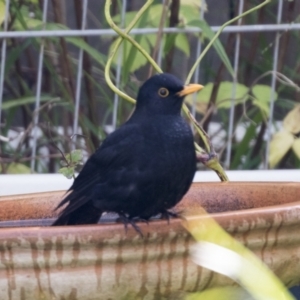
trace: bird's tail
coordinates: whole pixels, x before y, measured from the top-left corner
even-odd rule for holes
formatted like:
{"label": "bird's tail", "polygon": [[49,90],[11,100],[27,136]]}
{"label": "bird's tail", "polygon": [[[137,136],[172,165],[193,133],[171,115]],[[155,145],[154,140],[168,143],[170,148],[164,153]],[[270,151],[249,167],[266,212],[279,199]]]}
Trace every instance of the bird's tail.
{"label": "bird's tail", "polygon": [[75,209],[70,211],[68,208],[69,205],[62,211],[58,218],[51,226],[72,225],[95,224],[98,222],[102,214],[102,212],[97,209],[89,202],[88,202]]}

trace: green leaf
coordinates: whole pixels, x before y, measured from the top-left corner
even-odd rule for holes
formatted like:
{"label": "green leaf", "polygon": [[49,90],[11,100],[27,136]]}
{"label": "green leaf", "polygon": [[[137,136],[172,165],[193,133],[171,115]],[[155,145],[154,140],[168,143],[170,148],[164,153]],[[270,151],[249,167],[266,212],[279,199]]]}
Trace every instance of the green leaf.
{"label": "green leaf", "polygon": [[[269,114],[269,104],[271,99],[271,95],[272,91],[270,86],[261,84],[258,84],[253,87],[252,88],[252,93],[255,98],[255,100],[253,100],[253,104],[257,106],[260,110],[261,109],[264,114],[264,115],[268,116]],[[276,101],[278,96],[276,92],[275,90],[273,95],[274,97],[274,101]]]}
{"label": "green leaf", "polygon": [[80,163],[82,161],[83,157],[83,153],[81,149],[75,149],[77,150],[73,150],[70,155],[70,161],[73,163]]}
{"label": "green leaf", "polygon": [[72,153],[65,154],[65,156],[66,162],[64,159],[62,162],[63,168],[61,168],[59,172],[66,176],[68,178],[74,177],[73,176],[75,172],[75,168],[81,163],[83,158],[83,154],[81,149],[76,149],[72,151],[70,152]]}
{"label": "green leaf", "polygon": [[[234,88],[234,83],[225,81],[223,82],[221,82],[221,83],[218,90],[216,101],[218,108],[231,108],[233,89],[235,88],[235,93],[234,102],[235,105],[245,102],[248,98],[248,93],[249,89],[245,85],[238,83],[237,82]],[[213,85],[211,83],[211,89]]]}
{"label": "green leaf", "polygon": [[[127,27],[131,21],[135,16],[136,15],[136,11],[132,11],[130,12],[126,12],[125,17],[125,26]],[[116,23],[119,27],[121,23],[121,14],[116,14],[116,15],[112,17],[113,22]],[[136,26],[137,28],[140,20],[136,23]]]}
{"label": "green leaf", "polygon": [[253,99],[252,102],[261,112],[265,119],[268,117],[269,113],[269,104],[266,102],[260,102],[259,100],[255,99]]}
{"label": "green leaf", "polygon": [[298,139],[295,139],[293,144],[292,147],[293,151],[296,155],[298,158],[299,160],[300,158],[300,138],[296,138]]}
{"label": "green leaf", "polygon": [[284,130],[281,131],[276,133],[275,133],[270,143],[269,162],[270,167],[272,168],[276,166],[281,160],[284,156],[291,148],[294,142],[294,137],[291,133]]}
{"label": "green leaf", "polygon": [[[148,14],[147,18],[148,20],[148,24],[152,26],[153,27],[158,28],[160,23],[162,13],[163,9],[163,5],[161,4],[154,4],[156,5],[151,5],[149,9],[147,10]],[[166,21],[167,23],[167,20]]]}
{"label": "green leaf", "polygon": [[149,34],[145,35],[145,36],[149,44],[153,49],[156,43],[157,35],[155,34]]}
{"label": "green leaf", "polygon": [[165,40],[163,52],[164,56],[171,51],[175,44],[176,38],[176,34],[172,33],[173,34],[169,34],[164,37],[164,41]]}
{"label": "green leaf", "polygon": [[[151,5],[150,7],[136,24],[135,26],[136,28],[149,27],[155,27],[155,28],[159,27],[160,20],[162,12],[162,4],[154,4],[156,5]],[[135,16],[136,15],[136,11],[130,11],[132,12],[127,12],[125,16],[125,26],[128,26],[129,24]],[[117,24],[120,25],[121,21],[121,16],[122,15],[118,14],[113,17],[113,21]],[[144,23],[144,26],[142,26],[142,23]]]}
{"label": "green leaf", "polygon": [[189,24],[193,22],[199,20],[199,8],[194,9],[196,8],[193,6],[188,4],[186,5],[183,3],[184,4],[180,5],[180,17],[181,25],[186,26],[193,26]]}
{"label": "green leaf", "polygon": [[[13,24],[13,29],[17,31],[20,31],[30,29],[37,29],[40,27],[41,30],[43,25],[44,27],[42,20],[37,19],[29,17],[29,12],[28,7],[23,5],[21,9],[22,10],[17,11],[20,13]],[[45,24],[45,28],[47,28],[47,25],[48,27],[50,23],[46,23],[48,24]]]}
{"label": "green leaf", "polygon": [[[147,59],[141,54],[137,48],[130,43],[131,44],[128,43],[127,47],[123,47],[123,77],[122,75],[123,82],[127,82],[128,81],[129,73],[133,72],[141,67],[147,63]],[[135,38],[136,42],[140,44],[145,50],[145,51],[149,53],[150,52],[150,48],[147,39],[145,39],[145,35],[136,35]],[[147,25],[148,18],[151,10],[147,10],[143,15],[141,19],[140,20],[140,26],[142,27],[146,27]]]}
{"label": "green leaf", "polygon": [[[195,263],[201,266],[228,277],[240,284],[256,300],[275,299],[295,300],[283,284],[257,256],[235,239],[227,232],[212,218],[200,207],[193,210],[192,214],[185,217],[183,225],[192,235],[197,242],[192,251],[192,258]],[[220,297],[210,298],[206,298],[202,297],[198,299],[225,299]],[[196,297],[192,298],[188,297],[189,300],[196,300]]]}
{"label": "green leaf", "polygon": [[[217,108],[223,108],[227,109],[231,107],[232,99],[232,95],[234,86],[232,82],[225,81],[220,83],[216,98],[216,102]],[[206,112],[207,106],[210,100],[214,85],[213,83],[209,83],[204,86],[204,88],[197,94],[196,111],[203,114]],[[235,87],[235,93],[234,104],[236,105],[245,102],[248,98],[248,93],[249,89],[243,84],[237,83]],[[186,96],[186,101],[189,105],[193,105],[193,95]]]}
{"label": "green leaf", "polygon": [[[234,71],[230,61],[222,44],[219,39],[215,39],[217,40],[212,44],[220,58],[226,67],[229,73],[234,77]],[[209,25],[207,24],[205,20],[198,20],[200,19],[192,21],[187,25],[192,26],[193,26],[201,28],[204,36],[210,40],[215,36],[215,34],[211,29]]]}
{"label": "green leaf", "polygon": [[[66,41],[83,50],[87,53],[96,61],[102,66],[106,66],[105,65],[107,58],[106,56],[102,54],[92,47],[81,38],[77,37],[63,37]],[[28,20],[24,18],[26,22],[27,27],[31,29],[38,30],[42,30],[44,26],[44,25],[42,21],[37,19],[28,18]],[[46,31],[47,30],[70,30],[68,27],[62,24],[52,23],[47,23],[45,26]],[[22,30],[26,29],[22,24],[17,22],[14,22],[14,29],[17,30]]]}
{"label": "green leaf", "polygon": [[[10,163],[8,166],[7,170],[7,174],[29,174],[31,173],[31,169],[27,166],[23,164],[19,163]],[[0,167],[0,173],[2,170],[1,165]]]}
{"label": "green leaf", "polygon": [[196,8],[200,9],[203,4],[205,5],[204,1],[194,0],[181,0],[181,5],[185,5],[190,6],[194,9]]}
{"label": "green leaf", "polygon": [[[123,60],[122,64],[123,64],[124,79],[127,78],[127,77],[130,72],[134,72],[143,66],[148,62],[146,58],[128,41],[123,41]],[[150,53],[151,49],[149,44],[153,42],[153,38],[146,37],[148,36],[146,35],[136,36],[136,40],[140,45],[146,52]],[[117,66],[119,59],[119,55],[117,52],[113,59],[113,63]],[[117,40],[116,40],[111,44],[109,52],[110,54],[111,52],[114,47]],[[155,44],[155,39],[154,42]]]}
{"label": "green leaf", "polygon": [[[124,76],[127,77],[130,72],[134,72],[147,63],[147,59],[134,47],[128,41],[124,41],[123,44],[123,62],[122,62],[124,69],[123,67]],[[149,45],[145,36],[143,36],[139,42],[144,49],[148,52],[150,48],[149,49]],[[118,52],[114,57],[112,62],[116,65],[118,64],[119,56]],[[109,53],[110,52],[111,54],[111,48],[112,50],[115,45],[116,41],[114,41],[111,45]],[[132,57],[132,52],[134,55],[134,57]]]}
{"label": "green leaf", "polygon": [[180,33],[176,35],[175,44],[175,46],[179,49],[188,57],[190,56],[190,47],[188,39],[186,34]]}
{"label": "green leaf", "polygon": [[188,294],[185,298],[185,300],[238,300],[249,300],[254,298],[250,298],[248,293],[247,293],[242,289],[240,287],[232,286],[226,286],[222,287],[210,288],[200,292]]}
{"label": "green leaf", "polygon": [[58,170],[58,172],[62,174],[69,179],[73,178],[75,173],[75,167],[71,166],[67,167],[64,167]]}
{"label": "green leaf", "polygon": [[[36,97],[26,97],[22,98],[5,101],[2,105],[2,108],[3,110],[7,110],[18,106],[33,103],[35,103],[36,99]],[[40,102],[45,102],[50,101],[57,102],[61,100],[57,99],[54,99],[48,96],[41,96],[40,98]]]}
{"label": "green leaf", "polygon": [[97,62],[102,66],[106,66],[105,65],[107,58],[106,56],[102,54],[85,42],[82,38],[70,37],[65,37],[65,40],[70,43],[85,51],[88,54]]}
{"label": "green leaf", "polygon": [[0,3],[0,24],[1,26],[4,21],[5,19],[5,8],[6,6],[4,0],[1,0]]}
{"label": "green leaf", "polygon": [[297,105],[296,107],[287,114],[283,121],[283,126],[285,129],[286,130],[292,133],[297,134],[300,132],[300,105]]}
{"label": "green leaf", "polygon": [[20,57],[22,53],[23,52],[30,46],[32,45],[32,39],[26,39],[25,41],[19,44],[20,43],[16,44],[19,46],[13,46],[7,54],[7,56],[5,64],[5,77],[7,74],[11,69],[13,65]]}

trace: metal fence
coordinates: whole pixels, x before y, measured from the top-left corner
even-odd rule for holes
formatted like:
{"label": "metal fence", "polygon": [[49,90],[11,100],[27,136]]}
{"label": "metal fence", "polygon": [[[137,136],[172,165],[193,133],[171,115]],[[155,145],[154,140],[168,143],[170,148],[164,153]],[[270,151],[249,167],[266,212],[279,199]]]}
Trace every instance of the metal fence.
{"label": "metal fence", "polygon": [[[36,157],[37,153],[37,130],[39,122],[39,112],[44,76],[43,67],[44,69],[45,45],[47,39],[71,37],[113,37],[117,35],[112,29],[106,28],[88,28],[89,11],[92,9],[88,4],[96,4],[91,0],[83,0],[80,2],[82,6],[81,13],[81,24],[80,29],[62,29],[52,30],[46,29],[46,25],[38,30],[14,30],[9,28],[10,16],[11,0],[5,0],[5,11],[3,23],[3,31],[0,32],[0,39],[2,40],[1,53],[0,84],[0,107],[2,112],[5,78],[5,70],[7,62],[8,41],[22,39],[37,38],[41,38],[38,51],[38,56],[35,81],[35,100],[34,109],[37,113],[33,114],[33,127],[30,135],[31,139],[30,144],[32,149],[31,154],[31,169],[35,170]],[[294,22],[289,22],[283,23],[282,18],[286,7],[291,1],[278,0],[272,2],[273,23],[266,24],[264,19],[262,23],[246,24],[247,20],[253,22],[248,18],[239,20],[236,24],[228,26],[224,29],[222,35],[233,34],[233,55],[230,56],[234,71],[234,75],[232,79],[234,88],[238,80],[241,51],[245,51],[245,47],[241,49],[241,37],[243,34],[266,33],[271,33],[271,43],[267,46],[272,49],[272,71],[271,78],[266,78],[272,90],[269,103],[270,114],[267,122],[265,155],[264,164],[261,168],[268,168],[267,164],[270,147],[270,142],[272,134],[272,128],[274,120],[274,100],[276,88],[276,73],[278,70],[278,59],[280,47],[280,39],[285,32],[300,32],[300,23]],[[80,48],[77,54],[77,67],[76,88],[74,98],[74,108],[72,132],[77,134],[79,126],[78,122],[80,105],[82,97],[83,65],[83,61],[84,49]],[[235,104],[232,100],[229,116],[228,128],[226,129],[228,138],[223,162],[226,167],[230,165],[232,149],[232,139],[234,132]],[[178,33],[193,34],[202,32],[202,28],[194,27],[174,28],[165,27],[161,30],[165,34]],[[49,19],[49,5],[54,8],[56,1],[43,0],[42,3],[42,20],[43,24],[47,23]],[[156,34],[159,32],[159,28],[135,28],[129,33],[133,36]],[[120,101],[116,94],[113,100],[113,110],[111,114],[110,123],[114,129],[117,125],[118,108]],[[245,4],[248,7],[255,4],[256,1],[236,0],[237,9],[234,14],[240,14],[246,9]],[[121,24],[124,24],[126,13],[130,4],[132,9],[132,2],[139,6],[138,2],[122,0],[121,17]],[[195,60],[200,54],[203,49],[203,44],[200,38],[195,44],[195,51],[192,51],[191,60]],[[122,69],[122,58],[119,54],[119,60],[115,72],[115,81],[117,86],[119,86]],[[194,74],[193,81],[204,83],[202,62]],[[217,12],[218,1],[207,0],[206,5],[208,9]],[[203,1],[199,11],[199,19],[206,19],[206,9]],[[212,31],[215,32],[219,30],[220,25],[209,24]],[[235,98],[235,88],[232,89],[232,99]],[[71,0],[64,0],[64,5],[70,4]],[[99,1],[98,5],[103,7],[105,2]],[[191,108],[194,115],[196,114],[195,106]],[[295,4],[295,9],[299,11],[299,4]],[[4,122],[0,113],[0,124]],[[156,61],[161,62],[161,55]],[[5,136],[2,136],[2,142],[5,141]]]}

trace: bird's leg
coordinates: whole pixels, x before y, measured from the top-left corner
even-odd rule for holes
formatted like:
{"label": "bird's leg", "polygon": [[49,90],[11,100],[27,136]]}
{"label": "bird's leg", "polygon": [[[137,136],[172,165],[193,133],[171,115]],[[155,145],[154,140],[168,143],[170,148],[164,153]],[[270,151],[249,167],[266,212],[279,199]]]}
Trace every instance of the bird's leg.
{"label": "bird's leg", "polygon": [[143,236],[143,234],[141,230],[136,224],[134,220],[132,218],[128,217],[123,213],[117,213],[119,214],[119,218],[122,223],[123,223],[125,228],[125,232],[127,233],[128,228],[128,224],[130,224],[142,238]]}

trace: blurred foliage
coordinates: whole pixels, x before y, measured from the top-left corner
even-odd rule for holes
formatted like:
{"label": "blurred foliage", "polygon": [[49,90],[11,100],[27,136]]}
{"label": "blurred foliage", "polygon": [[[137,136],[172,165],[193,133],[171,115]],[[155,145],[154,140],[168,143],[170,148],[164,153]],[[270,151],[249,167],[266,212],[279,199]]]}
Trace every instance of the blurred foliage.
{"label": "blurred foliage", "polygon": [[[204,20],[199,20],[199,8],[195,10],[195,3],[191,1],[184,1],[180,6],[178,27],[181,28],[189,26],[201,28],[202,32],[201,38],[203,41],[212,39],[215,34]],[[148,63],[145,57],[132,45],[128,42],[124,40],[123,51],[123,60],[124,64],[122,70],[125,80],[127,80],[129,74],[136,71],[140,68]],[[170,51],[174,47],[178,49],[189,58],[190,54],[190,42],[188,36],[183,33],[173,33],[175,34],[163,35],[159,43],[162,50],[162,58],[165,58]],[[147,12],[142,17],[136,25],[137,28],[158,28],[160,25],[161,12],[163,11],[163,4],[157,4],[151,6]],[[149,54],[156,44],[157,35],[153,34],[146,34],[144,35],[138,35],[135,39]],[[221,42],[218,39],[214,44],[215,49],[230,73],[233,74],[233,70],[229,59]],[[136,13],[135,11],[126,13],[125,20],[125,26],[127,26]],[[120,26],[121,20],[121,15],[119,14],[114,17],[114,22]],[[114,59],[115,64],[119,63],[117,55]],[[165,20],[164,27],[168,26],[168,20]],[[114,43],[111,44],[110,51],[115,47]],[[196,36],[199,34],[194,34],[192,35]]]}
{"label": "blurred foliage", "polygon": [[0,168],[1,173],[2,171],[6,173],[7,174],[30,174],[31,172],[30,168],[25,165],[21,163],[11,163],[7,165],[6,164],[6,169],[4,170],[3,171],[1,165]]}
{"label": "blurred foliage", "polygon": [[222,287],[207,289],[202,292],[188,294],[185,298],[185,300],[217,300],[215,299],[222,300],[253,300],[254,298],[252,297],[241,288],[239,287],[235,287],[225,286],[227,287]]}
{"label": "blurred foliage", "polygon": [[[191,252],[192,260],[200,266],[228,277],[240,285],[241,288],[233,287],[227,287],[212,289],[208,289],[202,292],[189,295],[184,299],[191,300],[198,300],[203,299],[207,300],[222,299],[254,299],[258,300],[273,299],[278,299],[293,300],[294,298],[288,291],[283,284],[261,260],[253,253],[228,233],[211,217],[206,213],[204,209],[199,207],[193,210],[193,213],[186,216],[183,222],[184,227],[190,232],[197,242]],[[247,293],[245,296],[245,289]]]}
{"label": "blurred foliage", "polygon": [[[221,108],[229,109],[232,104],[232,99],[235,105],[240,103],[244,103],[248,98],[248,93],[249,89],[245,85],[237,83],[235,86],[235,98],[232,97],[233,93],[234,83],[225,81],[221,82],[216,95],[215,104],[216,108],[220,109]],[[208,108],[209,104],[213,91],[214,83],[207,83],[204,88],[197,96],[195,104],[196,104],[196,109],[198,113],[205,114]],[[194,95],[190,95],[186,97],[186,101],[191,107],[194,103]]]}
{"label": "blurred foliage", "polygon": [[[72,149],[82,149],[84,160],[98,145],[112,129],[112,115],[114,104],[114,96],[106,86],[103,73],[109,52],[115,43],[116,37],[50,37],[45,38],[7,39],[7,53],[5,71],[0,144],[0,162],[2,172],[7,172],[9,164],[18,163],[28,167],[30,163],[32,136],[32,119],[35,112],[35,104],[38,61],[38,54],[43,42],[44,48],[43,78],[37,144],[37,172],[56,172],[61,166],[62,157],[57,147],[65,153],[70,153]],[[270,146],[269,166],[280,168],[300,168],[299,134],[296,130],[300,122],[295,115],[292,131],[280,121],[299,104],[300,58],[293,54],[300,51],[298,31],[281,32],[276,91],[272,96],[270,87],[275,33],[261,33],[241,34],[241,46],[237,84],[233,84],[233,70],[235,33],[223,34],[213,45],[212,49],[201,63],[199,81],[206,86],[198,96],[185,99],[188,105],[195,105],[196,119],[210,135],[221,162],[225,160],[225,150],[229,139],[228,132],[230,107],[234,102],[234,118],[230,169],[256,169],[265,166],[266,138],[268,134],[267,126],[271,97],[275,101],[274,122],[275,134]],[[167,13],[163,16],[164,6],[157,0],[142,17],[136,27],[141,28],[158,29],[157,33],[135,35],[131,36],[157,61],[161,61],[162,69],[175,74],[185,80],[189,67],[195,60],[196,49],[200,40],[202,48],[213,38],[214,32],[209,24],[218,24],[237,15],[238,1],[230,7],[223,3],[214,8],[213,2],[207,1],[207,7],[203,7],[205,20],[200,20],[200,1],[182,0],[180,6],[176,8],[177,1],[170,0]],[[41,30],[57,30],[80,29],[82,11],[80,1],[73,0],[63,1],[52,0],[49,7],[48,22],[44,25],[42,21],[42,1],[27,1],[11,0],[8,27],[10,31]],[[134,98],[140,82],[145,80],[153,72],[144,57],[126,41],[114,61],[114,69],[111,74],[114,80],[118,63],[123,64],[119,88]],[[82,85],[78,137],[75,142],[71,139],[77,79],[79,49],[84,50]],[[273,1],[268,6],[242,19],[244,24],[275,23],[277,2]],[[97,9],[89,9],[88,28],[108,28],[103,16],[103,0]],[[283,23],[299,22],[298,3],[291,1],[284,3]],[[124,101],[119,101],[117,116],[117,126],[126,121],[134,106]],[[194,27],[202,29],[202,33],[161,33],[162,27]],[[114,1],[111,8],[116,24],[121,25],[120,1]],[[140,5],[130,4],[130,10],[125,14],[124,27],[132,19]],[[4,2],[0,0],[0,24],[4,21],[5,9]],[[252,1],[246,0],[245,10],[254,5]],[[237,94],[233,100],[234,89]],[[217,130],[215,124],[220,124]]]}
{"label": "blurred foliage", "polygon": [[273,168],[281,161],[282,161],[285,156],[289,151],[293,151],[297,158],[300,160],[300,105],[296,105],[286,116],[283,121],[283,128],[279,131],[273,135],[270,145],[270,150],[269,163],[271,168]]}

